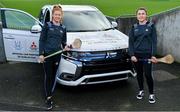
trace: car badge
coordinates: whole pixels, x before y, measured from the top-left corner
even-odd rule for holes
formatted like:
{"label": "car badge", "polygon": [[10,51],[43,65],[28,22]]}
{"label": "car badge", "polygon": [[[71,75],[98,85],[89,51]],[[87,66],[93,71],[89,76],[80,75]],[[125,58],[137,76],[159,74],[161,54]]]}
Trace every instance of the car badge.
{"label": "car badge", "polygon": [[106,57],[106,58],[110,58],[111,57],[109,52],[107,52]]}
{"label": "car badge", "polygon": [[32,42],[31,46],[30,47],[31,50],[37,50],[37,44],[36,46],[35,42]]}

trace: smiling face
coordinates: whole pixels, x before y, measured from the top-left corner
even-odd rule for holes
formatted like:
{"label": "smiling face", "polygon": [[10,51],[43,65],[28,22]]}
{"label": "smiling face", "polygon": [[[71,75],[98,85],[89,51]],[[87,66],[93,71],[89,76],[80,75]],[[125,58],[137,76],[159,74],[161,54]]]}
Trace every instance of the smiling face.
{"label": "smiling face", "polygon": [[136,14],[137,16],[137,20],[140,22],[145,22],[147,19],[147,12],[144,10],[138,10]]}
{"label": "smiling face", "polygon": [[62,23],[63,14],[62,7],[58,5],[54,5],[53,7],[52,14],[52,21],[55,23]]}
{"label": "smiling face", "polygon": [[61,11],[57,10],[55,10],[52,15],[52,20],[57,23],[60,23],[62,19],[62,15]]}

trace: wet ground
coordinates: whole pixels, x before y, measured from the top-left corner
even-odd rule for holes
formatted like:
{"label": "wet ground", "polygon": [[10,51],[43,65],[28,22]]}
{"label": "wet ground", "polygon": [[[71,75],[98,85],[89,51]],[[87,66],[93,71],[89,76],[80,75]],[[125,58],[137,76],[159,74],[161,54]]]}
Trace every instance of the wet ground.
{"label": "wet ground", "polygon": [[[141,111],[139,110],[148,111],[156,111],[154,110],[163,111],[180,111],[180,64],[175,63],[171,65],[162,64],[158,64],[154,66],[155,91],[156,95],[156,104],[149,104],[148,99],[148,95],[147,86],[145,86],[145,95],[144,99],[140,100],[136,100],[137,87],[136,78],[131,78],[127,81],[121,81],[113,83],[102,84],[85,86],[73,87],[68,87],[62,86],[58,84],[56,87],[54,96],[55,108],[52,110],[69,111],[75,110],[78,111],[87,111],[85,110],[92,111],[114,111],[121,111],[119,110],[128,111]],[[0,64],[0,110],[9,110],[7,111],[16,110],[16,111],[23,110],[45,110],[43,87],[43,73],[42,66],[38,64],[28,63],[16,63],[12,63]]]}

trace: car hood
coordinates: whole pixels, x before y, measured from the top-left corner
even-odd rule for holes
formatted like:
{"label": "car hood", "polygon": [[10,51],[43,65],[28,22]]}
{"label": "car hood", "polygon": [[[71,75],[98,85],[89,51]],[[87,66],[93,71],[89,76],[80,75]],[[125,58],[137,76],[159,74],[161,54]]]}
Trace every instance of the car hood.
{"label": "car hood", "polygon": [[82,42],[81,48],[79,49],[73,49],[76,51],[84,51],[82,52],[89,51],[99,51],[114,50],[128,48],[128,36],[127,36],[119,31],[117,30],[112,30],[114,29],[106,31],[89,32],[68,32],[67,35],[67,44],[71,44],[74,40],[74,39],[79,38]]}

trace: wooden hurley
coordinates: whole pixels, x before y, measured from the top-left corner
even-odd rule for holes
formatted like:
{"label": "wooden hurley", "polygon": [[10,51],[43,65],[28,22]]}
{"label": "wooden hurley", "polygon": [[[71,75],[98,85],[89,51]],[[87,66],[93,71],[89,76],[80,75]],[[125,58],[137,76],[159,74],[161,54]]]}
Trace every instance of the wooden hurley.
{"label": "wooden hurley", "polygon": [[[174,59],[172,55],[169,54],[161,58],[157,58],[157,62],[159,62],[167,64],[172,64],[174,61]],[[137,59],[140,61],[145,61],[152,62],[152,59]]]}
{"label": "wooden hurley", "polygon": [[[78,38],[76,38],[71,45],[71,48],[74,49],[79,49],[81,47],[82,43],[82,41]],[[54,56],[61,53],[65,51],[66,50],[60,50],[56,52],[45,57],[43,58],[46,59],[50,57]],[[39,58],[38,61],[40,64]]]}
{"label": "wooden hurley", "polygon": [[56,52],[45,57],[43,58],[46,59],[50,57],[54,56],[63,52],[65,50],[60,50]]}
{"label": "wooden hurley", "polygon": [[168,64],[172,64],[174,61],[174,59],[172,55],[169,54],[161,58],[158,58],[157,61],[160,62]]}

